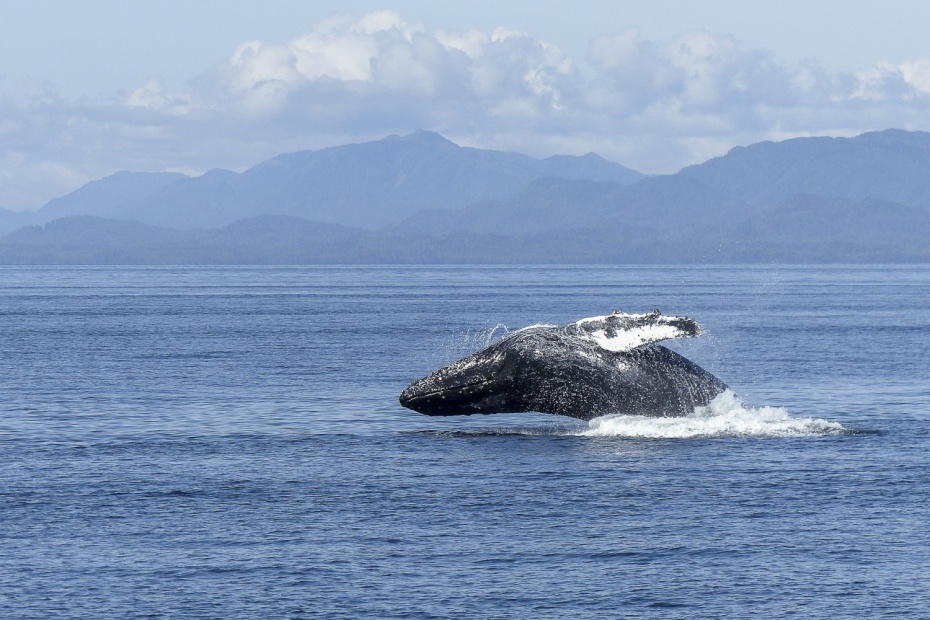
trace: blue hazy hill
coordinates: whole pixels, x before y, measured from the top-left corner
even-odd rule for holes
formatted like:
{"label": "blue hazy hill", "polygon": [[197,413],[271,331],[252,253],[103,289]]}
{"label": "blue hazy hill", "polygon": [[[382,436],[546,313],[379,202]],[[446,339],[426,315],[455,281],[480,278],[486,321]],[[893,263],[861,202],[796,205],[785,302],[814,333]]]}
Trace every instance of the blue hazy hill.
{"label": "blue hazy hill", "polygon": [[89,184],[62,198],[50,202],[38,212],[42,221],[69,215],[91,215],[183,229],[220,227],[244,218],[267,214],[293,215],[312,220],[372,229],[397,222],[425,208],[457,208],[479,201],[515,196],[531,181],[548,176],[630,183],[643,176],[635,171],[592,154],[579,157],[557,156],[540,160],[522,154],[461,147],[433,132],[419,131],[407,136],[392,136],[378,141],[284,154],[261,163],[241,173],[215,169],[199,177],[121,173]]}
{"label": "blue hazy hill", "polygon": [[0,264],[289,264],[466,263],[587,264],[610,263],[845,263],[930,262],[930,213],[888,202],[869,200],[856,202],[807,196],[797,197],[725,227],[698,223],[681,226],[665,226],[614,219],[588,220],[571,227],[542,229],[518,235],[504,232],[460,230],[432,234],[401,228],[372,231],[289,216],[269,215],[248,218],[217,229],[179,230],[132,222],[82,216],[58,219],[43,226],[25,227],[0,239]]}
{"label": "blue hazy hill", "polygon": [[109,214],[123,205],[142,199],[180,180],[190,178],[183,174],[177,173],[154,173],[122,171],[98,180],[88,183],[79,189],[62,197],[51,200],[40,209],[39,214],[45,218],[54,218],[72,215],[83,215],[100,216]]}
{"label": "blue hazy hill", "polygon": [[122,171],[88,183],[77,190],[66,195],[49,201],[37,212],[26,211],[18,212],[0,210],[0,234],[4,234],[25,226],[47,222],[59,218],[75,215],[106,216],[118,210],[123,205],[140,200],[165,187],[188,177],[179,173],[155,173]]}
{"label": "blue hazy hill", "polygon": [[[94,212],[109,219],[85,218],[24,229],[0,239],[0,262],[212,263],[392,263],[562,263],[903,262],[930,262],[930,133],[890,130],[849,138],[804,138],[735,148],[725,155],[670,175],[645,177],[592,155],[539,160],[512,153],[463,148],[427,131],[364,144],[282,155],[240,174],[218,169],[197,178],[177,177],[143,196]],[[130,229],[128,219],[148,227]]]}
{"label": "blue hazy hill", "polygon": [[770,206],[800,194],[856,200],[870,199],[883,200],[922,209],[930,209],[930,133],[890,129],[884,131],[867,133],[851,138],[832,138],[828,137],[798,138],[777,142],[764,142],[731,149],[726,155],[684,169],[677,174],[692,178],[708,186],[724,190],[733,198],[754,206]]}

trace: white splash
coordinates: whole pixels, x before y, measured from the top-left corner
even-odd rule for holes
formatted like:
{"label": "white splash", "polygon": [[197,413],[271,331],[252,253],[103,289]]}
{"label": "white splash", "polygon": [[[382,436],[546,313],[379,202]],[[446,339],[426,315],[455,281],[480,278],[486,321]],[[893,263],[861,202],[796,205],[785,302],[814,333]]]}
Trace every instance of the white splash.
{"label": "white splash", "polygon": [[840,424],[821,419],[792,417],[786,409],[775,407],[754,408],[746,406],[730,389],[718,396],[706,406],[697,408],[694,413],[683,417],[653,417],[626,415],[603,416],[590,421],[587,429],[580,431],[577,435],[590,437],[609,436],[647,438],[778,437],[803,437],[840,434],[849,431]]}

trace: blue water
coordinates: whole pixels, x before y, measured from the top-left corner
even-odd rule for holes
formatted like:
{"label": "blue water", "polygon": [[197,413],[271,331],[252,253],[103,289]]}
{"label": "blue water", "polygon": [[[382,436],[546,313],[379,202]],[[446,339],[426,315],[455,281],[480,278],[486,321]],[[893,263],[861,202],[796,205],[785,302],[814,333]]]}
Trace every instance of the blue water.
{"label": "blue water", "polygon": [[[7,618],[734,618],[927,618],[930,607],[930,267],[546,268],[484,267],[112,268],[0,268],[0,616]],[[671,346],[724,379],[738,397],[679,421],[621,418],[585,422],[535,413],[436,419],[403,410],[395,398],[410,381],[517,328],[537,322],[564,323],[617,309],[638,312],[655,309],[698,318],[706,335]]]}

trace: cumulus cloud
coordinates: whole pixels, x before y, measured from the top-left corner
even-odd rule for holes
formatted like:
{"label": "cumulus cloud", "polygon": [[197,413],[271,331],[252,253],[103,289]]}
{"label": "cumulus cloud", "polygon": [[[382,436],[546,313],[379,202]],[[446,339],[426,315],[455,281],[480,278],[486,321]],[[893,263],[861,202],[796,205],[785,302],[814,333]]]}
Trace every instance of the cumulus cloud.
{"label": "cumulus cloud", "polygon": [[45,85],[0,84],[0,174],[6,186],[0,208],[34,207],[82,182],[122,169],[161,170],[202,170],[220,166],[240,169],[281,152],[377,138],[420,128],[435,130],[464,145],[524,151],[534,155],[595,152],[646,172],[666,172],[720,154],[736,144],[806,135],[848,135],[885,127],[930,130],[930,58],[898,64],[880,63],[853,73],[830,73],[812,61],[790,66],[731,37],[696,31],[684,33],[671,41],[648,41],[634,27],[593,38],[585,58],[571,59],[554,43],[503,26],[492,31],[432,31],[389,10],[358,17],[337,16],[319,23],[304,34],[286,42],[246,41],[230,52],[226,61],[199,74],[181,92],[169,92],[155,76],[104,99],[66,101]]}
{"label": "cumulus cloud", "polygon": [[417,106],[418,101],[466,106],[480,101],[490,115],[492,108],[507,109],[507,104],[520,104],[527,109],[545,105],[557,110],[564,96],[563,91],[578,76],[572,63],[554,44],[539,41],[524,33],[499,28],[488,35],[475,31],[467,33],[428,33],[422,25],[409,25],[393,12],[383,10],[353,22],[337,18],[318,25],[315,31],[282,45],[252,41],[242,44],[226,64],[205,75],[202,84],[211,84],[217,106],[237,102],[253,114],[297,114],[301,106],[353,104],[391,100]]}

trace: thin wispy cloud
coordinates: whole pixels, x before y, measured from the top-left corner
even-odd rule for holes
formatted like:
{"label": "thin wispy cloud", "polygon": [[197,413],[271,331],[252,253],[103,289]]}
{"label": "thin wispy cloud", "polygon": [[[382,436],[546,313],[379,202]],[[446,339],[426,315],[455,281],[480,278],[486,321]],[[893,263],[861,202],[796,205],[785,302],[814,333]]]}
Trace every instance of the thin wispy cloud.
{"label": "thin wispy cloud", "polygon": [[52,85],[14,83],[0,76],[0,177],[4,184],[0,208],[34,208],[85,181],[122,169],[200,171],[215,167],[242,168],[281,152],[371,139],[421,128],[438,131],[461,144],[542,154],[595,152],[645,172],[667,172],[718,155],[735,145],[803,135],[846,135],[890,127],[930,129],[930,59],[916,59],[896,65],[881,62],[852,73],[830,73],[813,61],[792,65],[728,36],[689,31],[670,41],[645,40],[634,27],[591,40],[585,59],[568,57],[556,43],[503,27],[490,31],[432,31],[395,13],[386,10],[359,17],[336,17],[317,23],[309,32],[285,42],[244,41],[218,66],[201,68],[183,89],[170,90],[153,77],[104,98],[69,100],[57,95]]}

